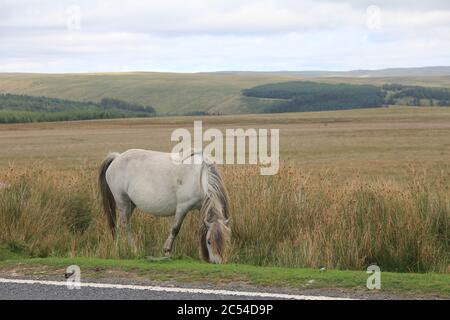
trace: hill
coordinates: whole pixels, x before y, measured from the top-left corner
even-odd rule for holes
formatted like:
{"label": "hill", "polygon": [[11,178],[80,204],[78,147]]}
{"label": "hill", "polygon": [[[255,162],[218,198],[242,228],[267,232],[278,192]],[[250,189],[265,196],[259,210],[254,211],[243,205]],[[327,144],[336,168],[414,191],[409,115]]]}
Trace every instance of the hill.
{"label": "hill", "polygon": [[374,70],[367,69],[346,71],[318,71],[314,70],[308,71],[286,71],[264,72],[240,71],[234,71],[220,72],[225,74],[248,75],[262,74],[269,75],[282,75],[302,77],[311,77],[315,78],[322,77],[371,77],[369,78],[378,77],[441,77],[450,76],[450,66],[433,66],[431,67],[401,68],[389,68]]}
{"label": "hill", "polygon": [[74,74],[0,74],[0,93],[7,93],[22,94],[74,100],[99,102],[103,98],[108,97],[115,98],[134,103],[153,106],[159,114],[173,115],[177,114],[182,115],[194,112],[231,113],[240,113],[245,112],[245,101],[241,101],[241,90],[261,84],[290,80],[295,78],[284,76],[250,76],[220,75],[160,73],[139,73],[132,73]]}
{"label": "hill", "polygon": [[441,87],[450,87],[450,76],[418,77],[308,77],[292,74],[256,73],[247,74],[221,73],[194,73],[188,74],[141,72],[127,73],[69,74],[30,74],[8,73],[0,74],[0,93],[7,93],[20,94],[98,103],[105,97],[114,98],[142,105],[151,105],[159,115],[173,115],[200,114],[206,112],[214,114],[227,114],[250,113],[253,109],[254,99],[241,94],[242,90],[265,84],[302,80],[307,80],[325,83],[340,83],[380,85],[388,83],[396,83],[404,85],[411,85]]}

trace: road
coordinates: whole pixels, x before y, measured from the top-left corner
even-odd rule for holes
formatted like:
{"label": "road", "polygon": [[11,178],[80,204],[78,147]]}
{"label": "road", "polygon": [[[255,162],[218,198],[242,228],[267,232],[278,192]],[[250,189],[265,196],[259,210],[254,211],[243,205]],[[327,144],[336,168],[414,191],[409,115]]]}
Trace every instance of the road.
{"label": "road", "polygon": [[297,295],[243,291],[200,289],[134,285],[95,283],[81,283],[79,289],[74,288],[69,289],[66,282],[20,279],[14,279],[0,278],[0,300],[26,300],[30,299],[47,300],[193,300],[197,299],[202,300],[238,299],[241,300],[286,299],[309,300],[341,300],[338,298],[332,297]]}

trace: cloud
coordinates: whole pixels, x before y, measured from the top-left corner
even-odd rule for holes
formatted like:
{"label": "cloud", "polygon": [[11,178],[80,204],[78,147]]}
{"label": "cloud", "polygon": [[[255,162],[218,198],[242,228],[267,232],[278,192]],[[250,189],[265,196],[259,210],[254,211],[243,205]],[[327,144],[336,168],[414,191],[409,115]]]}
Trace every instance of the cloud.
{"label": "cloud", "polygon": [[0,71],[67,72],[142,70],[175,71],[201,71],[241,69],[250,70],[348,69],[447,64],[450,53],[450,5],[448,1],[379,1],[375,4],[380,9],[379,25],[373,28],[368,22],[367,7],[374,4],[370,1],[300,1],[296,0],[242,1],[233,0],[223,1],[199,0],[184,1],[168,0],[163,1],[113,0],[45,1],[2,0],[0,7],[0,52]]}

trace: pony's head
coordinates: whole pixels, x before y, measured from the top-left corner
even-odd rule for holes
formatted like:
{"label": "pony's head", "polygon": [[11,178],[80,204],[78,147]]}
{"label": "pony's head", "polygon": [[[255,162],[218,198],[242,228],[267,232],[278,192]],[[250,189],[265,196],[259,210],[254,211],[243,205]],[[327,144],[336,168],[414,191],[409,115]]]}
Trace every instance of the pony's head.
{"label": "pony's head", "polygon": [[203,183],[205,194],[200,211],[202,217],[202,221],[200,229],[200,252],[202,259],[211,263],[225,263],[227,259],[231,235],[231,231],[229,227],[229,198],[223,181],[214,164],[203,162],[202,174],[207,183]]}
{"label": "pony's head", "polygon": [[204,239],[207,253],[206,260],[211,263],[221,264],[226,262],[228,257],[228,252],[230,241],[231,235],[231,231],[228,225],[229,220],[222,220],[220,219],[213,222],[204,221],[207,228],[206,234]]}

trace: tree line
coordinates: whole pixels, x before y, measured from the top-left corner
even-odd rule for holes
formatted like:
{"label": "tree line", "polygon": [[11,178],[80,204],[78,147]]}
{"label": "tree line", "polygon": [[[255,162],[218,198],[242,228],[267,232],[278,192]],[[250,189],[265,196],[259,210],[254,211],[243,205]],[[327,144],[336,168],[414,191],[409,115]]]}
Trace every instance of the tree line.
{"label": "tree line", "polygon": [[440,106],[450,106],[450,90],[447,88],[427,87],[415,86],[408,86],[397,84],[386,84],[381,87],[386,93],[386,102],[389,104],[405,104],[417,106],[431,106],[435,105]]}
{"label": "tree line", "polygon": [[[308,81],[292,81],[288,82],[260,85],[253,88],[243,90],[242,94],[247,97],[265,99],[264,103],[256,103],[253,111],[267,113],[313,111],[338,110],[350,109],[380,107],[384,105],[436,106],[450,106],[450,90],[446,88],[425,87],[415,86],[408,86],[397,84],[386,84],[382,86],[367,85],[337,84],[319,83]],[[266,101],[270,99],[273,101]]]}
{"label": "tree line", "polygon": [[384,96],[385,94],[381,88],[370,85],[334,84],[317,83],[308,81],[293,81],[289,82],[262,85],[249,89],[243,90],[243,96],[270,99],[275,99],[271,104],[263,104],[261,112],[271,113],[282,112],[317,111],[332,110],[339,110],[359,108],[379,107],[384,104]]}
{"label": "tree line", "polygon": [[133,117],[149,117],[157,115],[155,109],[151,106],[145,106],[111,98],[104,98],[98,103],[77,101],[45,97],[38,97],[25,95],[5,94],[0,94],[0,123],[44,122],[51,121],[60,121],[81,120],[122,118]]}

